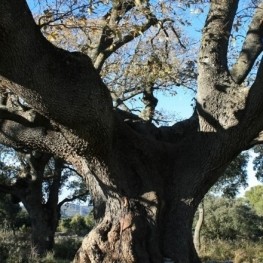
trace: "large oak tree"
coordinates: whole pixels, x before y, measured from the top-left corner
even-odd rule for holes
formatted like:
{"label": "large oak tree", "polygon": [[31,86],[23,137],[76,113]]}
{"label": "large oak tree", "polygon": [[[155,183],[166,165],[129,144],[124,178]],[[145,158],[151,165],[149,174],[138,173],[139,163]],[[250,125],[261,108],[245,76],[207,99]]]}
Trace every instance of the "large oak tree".
{"label": "large oak tree", "polygon": [[[113,108],[110,92],[102,81],[99,72],[104,61],[118,48],[140,34],[134,31],[116,42],[111,30],[110,37],[104,38],[108,31],[106,26],[92,60],[87,56],[79,53],[65,51],[56,47],[43,37],[24,0],[0,0],[0,64],[1,86],[9,89],[24,99],[36,112],[11,112],[6,109],[1,109],[1,142],[16,147],[27,147],[50,153],[73,164],[77,170],[85,179],[94,199],[98,224],[85,239],[75,258],[75,262],[163,262],[165,257],[179,263],[200,262],[192,242],[192,223],[194,214],[200,202],[208,190],[220,177],[233,158],[243,150],[247,149],[260,142],[260,134],[263,128],[262,80],[263,76],[263,62],[260,62],[255,79],[250,88],[245,88],[244,81],[262,52],[263,14],[262,3],[255,7],[255,12],[244,40],[242,48],[231,68],[227,60],[231,32],[239,1],[235,0],[211,1],[210,8],[203,31],[198,63],[198,86],[196,110],[191,118],[169,127],[156,127],[147,121],[121,110]],[[145,31],[152,25],[158,24],[158,20],[150,11],[148,1],[124,1],[112,1],[112,10],[104,16],[107,25],[116,24],[121,20],[120,12],[128,12],[135,7],[146,16],[140,29]],[[150,86],[148,98],[150,102],[152,90]]]}

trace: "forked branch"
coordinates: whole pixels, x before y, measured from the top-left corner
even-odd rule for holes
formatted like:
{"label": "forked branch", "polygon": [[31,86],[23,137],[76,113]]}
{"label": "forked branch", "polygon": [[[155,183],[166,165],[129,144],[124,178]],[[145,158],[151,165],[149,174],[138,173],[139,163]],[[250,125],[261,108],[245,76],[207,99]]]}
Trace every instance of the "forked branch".
{"label": "forked branch", "polygon": [[123,1],[115,1],[113,8],[103,17],[108,23],[104,26],[98,48],[99,54],[98,52],[97,58],[94,63],[95,68],[100,71],[106,59],[117,50],[126,44],[130,42],[148,30],[151,26],[157,25],[158,21],[156,17],[151,11],[148,5],[140,6],[140,10],[146,18],[146,22],[141,26],[133,27],[124,35],[120,37],[118,33],[120,30],[117,28],[124,15],[129,11],[136,6],[136,1],[128,1],[124,4]]}

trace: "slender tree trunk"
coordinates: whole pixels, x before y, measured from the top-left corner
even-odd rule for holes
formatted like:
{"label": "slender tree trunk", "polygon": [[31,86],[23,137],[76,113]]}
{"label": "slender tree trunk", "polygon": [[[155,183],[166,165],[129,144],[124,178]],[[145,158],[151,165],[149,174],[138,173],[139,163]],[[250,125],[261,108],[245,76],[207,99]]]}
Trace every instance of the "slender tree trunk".
{"label": "slender tree trunk", "polygon": [[204,217],[204,202],[202,201],[199,206],[198,211],[198,220],[195,227],[194,236],[194,242],[195,248],[198,254],[200,254],[201,244],[201,229],[203,225]]}

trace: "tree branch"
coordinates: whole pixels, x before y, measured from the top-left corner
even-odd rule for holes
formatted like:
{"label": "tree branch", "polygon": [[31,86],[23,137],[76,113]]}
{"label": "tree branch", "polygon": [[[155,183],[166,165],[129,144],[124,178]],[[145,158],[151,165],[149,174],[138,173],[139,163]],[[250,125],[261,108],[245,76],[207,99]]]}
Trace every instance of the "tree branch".
{"label": "tree branch", "polygon": [[[258,125],[262,126],[262,128],[257,130],[263,130],[263,120],[262,122],[263,116],[263,107],[262,103],[263,97],[263,91],[262,87],[263,79],[263,58],[261,58],[261,60],[257,74],[254,82],[249,91],[248,97],[247,99],[244,120],[244,125],[248,126],[258,126]],[[256,137],[259,135],[257,134],[254,136]],[[251,122],[257,122],[253,124]]]}
{"label": "tree branch", "polygon": [[26,127],[37,127],[38,125],[31,120],[28,119],[32,118],[30,119],[34,118],[34,112],[31,110],[27,112],[16,111],[4,106],[0,106],[0,118],[6,120],[10,120],[18,123],[21,124]]}
{"label": "tree branch", "polygon": [[116,104],[115,107],[117,107],[121,106],[125,111],[130,112],[130,109],[125,105],[124,100],[126,99],[123,99],[119,98],[117,94],[113,91],[111,91],[111,95],[113,100]]}
{"label": "tree branch", "polygon": [[88,195],[89,193],[88,189],[86,192],[85,190],[85,192],[78,195],[76,195],[70,198],[66,198],[62,200],[62,201],[58,203],[58,207],[59,209],[63,206],[62,205],[68,202],[71,202],[77,199],[81,199],[80,198]]}
{"label": "tree branch", "polygon": [[[128,1],[123,3],[122,1],[113,1],[113,6],[110,10],[103,18],[105,22],[104,26],[102,30],[99,42],[95,50],[95,58],[93,58],[95,68],[99,71],[101,71],[101,69],[106,59],[105,55],[104,53],[106,49],[112,45],[116,34],[116,28],[118,24],[121,20],[123,16],[135,6],[134,1]],[[107,55],[110,56],[110,54]]]}
{"label": "tree branch", "polygon": [[[121,20],[123,15],[132,9],[135,5],[135,1],[129,1],[125,4],[120,1],[116,4],[111,11],[111,13],[106,15],[105,19],[110,23],[104,27],[101,38],[98,48],[99,54],[98,52],[97,58],[94,63],[95,68],[96,68],[100,71],[106,59],[113,53],[120,48],[126,44],[139,36],[148,30],[152,26],[157,24],[158,20],[154,14],[150,10],[149,6],[147,5],[144,7],[140,7],[147,20],[145,24],[135,28],[131,29],[129,33],[124,36],[120,37],[116,37],[117,25]],[[109,34],[113,34],[112,38]],[[124,10],[121,13],[120,10]]]}
{"label": "tree branch", "polygon": [[259,144],[263,144],[263,131],[261,131],[255,139],[254,138],[252,142],[251,140],[250,147],[252,147]]}
{"label": "tree branch", "polygon": [[249,73],[255,61],[259,55],[262,51],[263,27],[263,19],[262,21],[263,13],[263,4],[260,4],[255,13],[250,25],[241,51],[239,57],[233,67],[231,71],[232,77],[237,84],[241,84]]}
{"label": "tree branch", "polygon": [[75,169],[69,166],[65,166],[63,167],[71,171],[77,175],[81,178],[83,178],[81,174]]}
{"label": "tree branch", "polygon": [[225,72],[227,69],[227,55],[228,45],[230,34],[231,29],[238,5],[239,0],[223,0],[225,1],[212,0],[209,13],[204,27],[202,40],[199,61],[199,68],[207,74],[212,71],[216,71],[217,73],[221,72]]}
{"label": "tree branch", "polygon": [[55,158],[55,164],[54,175],[51,186],[50,185],[49,191],[49,195],[46,205],[52,207],[56,207],[56,206],[58,202],[58,196],[59,190],[61,186],[61,179],[64,162],[61,159]]}
{"label": "tree branch", "polygon": [[[67,140],[59,131],[49,130],[44,127],[38,127],[32,128],[26,127],[16,122],[6,120],[1,123],[0,130],[0,143],[14,148],[19,150],[26,148],[32,149],[36,149],[44,152],[48,152],[57,156],[69,162],[73,162],[76,153],[72,146],[70,146]],[[64,151],[68,148],[68,152]]]}
{"label": "tree branch", "polygon": [[145,106],[144,110],[142,111],[140,115],[145,121],[152,122],[154,116],[155,110],[156,105],[157,107],[158,99],[155,98],[153,93],[154,89],[154,85],[153,83],[148,86],[144,88],[143,95],[143,99],[142,99]]}
{"label": "tree branch", "polygon": [[[90,151],[93,150],[98,154],[106,154],[109,147],[113,120],[112,111],[112,103],[109,91],[105,86],[90,59],[86,56],[79,53],[71,53],[55,47],[43,37],[30,12],[25,0],[21,1],[11,0],[2,0],[0,4],[0,75],[18,84],[12,86],[12,91],[22,97],[37,111],[42,115],[64,126],[64,135],[72,145],[76,145],[77,136],[80,140],[88,142],[86,146]],[[73,140],[72,133],[76,135]],[[96,147],[103,144],[101,148]]]}
{"label": "tree branch", "polygon": [[[57,11],[56,14],[51,14],[51,16],[50,15],[49,13],[39,17],[38,22],[39,27],[42,28],[46,26],[51,26],[51,24],[55,22],[63,19],[72,15],[74,11],[82,9],[85,9],[89,6],[87,5],[83,5],[72,8],[68,11],[64,13],[60,14]],[[52,20],[50,17],[52,16]],[[43,19],[43,23],[42,21]]]}

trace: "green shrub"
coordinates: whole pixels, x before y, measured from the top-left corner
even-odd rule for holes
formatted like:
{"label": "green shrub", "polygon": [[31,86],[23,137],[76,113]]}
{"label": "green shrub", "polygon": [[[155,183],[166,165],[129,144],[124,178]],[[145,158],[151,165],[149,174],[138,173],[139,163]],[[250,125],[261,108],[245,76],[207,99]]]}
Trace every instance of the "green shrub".
{"label": "green shrub", "polygon": [[75,234],[79,236],[83,236],[87,234],[94,226],[94,219],[92,214],[90,214],[84,217],[80,215],[76,215],[71,218],[69,218],[61,219],[58,228],[58,232],[60,232],[70,234]]}
{"label": "green shrub", "polygon": [[[25,263],[30,262],[26,259],[28,259],[30,254],[31,254],[31,248],[30,241],[28,233],[24,232],[18,231],[16,235],[15,235],[10,231],[1,231],[0,236],[0,262],[13,263]],[[34,261],[29,261],[32,262]]]}
{"label": "green shrub", "polygon": [[70,222],[70,230],[74,233],[78,235],[85,235],[89,230],[89,229],[86,224],[85,221],[84,217],[79,215],[74,215],[76,216],[73,216]]}
{"label": "green shrub", "polygon": [[94,217],[92,213],[88,214],[90,215],[85,216],[84,220],[85,218],[85,223],[89,229],[89,231],[92,230],[95,224]]}
{"label": "green shrub", "polygon": [[60,220],[59,223],[57,230],[59,232],[68,233],[70,228],[70,224],[71,218],[64,218]]}
{"label": "green shrub", "polygon": [[220,197],[208,196],[204,202],[205,206],[204,211],[205,216],[204,223],[201,233],[201,236],[205,239],[210,240],[214,239],[235,240],[249,240],[256,241],[263,237],[263,232],[261,226],[262,218],[256,214],[249,206],[245,204],[242,200],[230,199]]}

